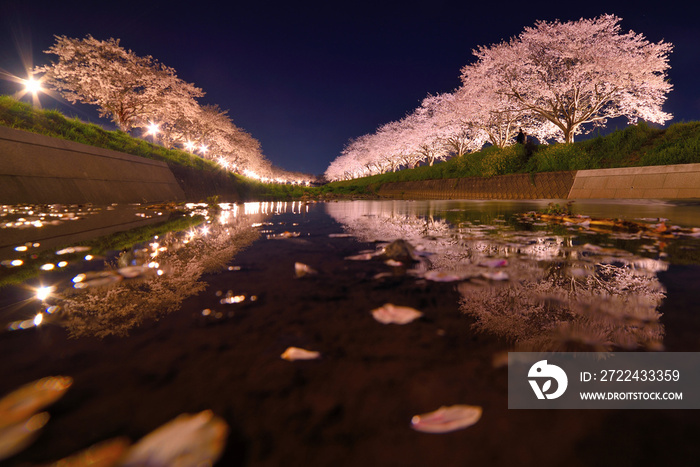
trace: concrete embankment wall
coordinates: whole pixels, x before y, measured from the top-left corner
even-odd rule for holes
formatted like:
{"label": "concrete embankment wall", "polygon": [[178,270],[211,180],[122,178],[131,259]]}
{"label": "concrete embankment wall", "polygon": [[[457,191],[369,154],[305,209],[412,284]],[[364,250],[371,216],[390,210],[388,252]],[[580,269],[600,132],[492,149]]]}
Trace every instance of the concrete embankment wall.
{"label": "concrete embankment wall", "polygon": [[623,198],[628,199],[689,199],[700,198],[700,164],[685,164],[679,165],[589,170],[527,174],[516,174],[497,176],[488,178],[472,177],[457,179],[416,181],[387,183],[379,189],[380,196],[392,198],[409,199],[605,199]]}
{"label": "concrete embankment wall", "polygon": [[32,203],[62,204],[81,203],[94,203],[98,204],[171,201],[185,200],[185,194],[165,162],[157,161],[0,126],[0,204]]}
{"label": "concrete embankment wall", "polygon": [[551,172],[532,174],[514,174],[498,176],[488,178],[472,177],[454,179],[396,182],[384,184],[379,190],[380,196],[387,197],[409,199],[547,199],[555,199],[566,198],[573,183],[575,172]]}
{"label": "concrete embankment wall", "polygon": [[623,198],[630,199],[685,199],[700,198],[700,164],[684,164],[680,165],[658,166],[589,170],[578,171],[568,197],[572,199],[612,198],[617,199]]}

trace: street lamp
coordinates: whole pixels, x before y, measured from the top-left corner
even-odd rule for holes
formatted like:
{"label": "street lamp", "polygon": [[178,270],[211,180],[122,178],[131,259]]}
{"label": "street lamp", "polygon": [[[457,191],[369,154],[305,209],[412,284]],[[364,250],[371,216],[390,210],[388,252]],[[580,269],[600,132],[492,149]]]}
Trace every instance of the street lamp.
{"label": "street lamp", "polygon": [[159,125],[155,123],[151,122],[150,122],[148,126],[148,130],[146,134],[148,135],[149,134],[153,135],[153,144],[155,144],[155,139],[156,135],[159,131]]}
{"label": "street lamp", "polygon": [[34,106],[39,108],[41,107],[40,102],[38,96],[39,93],[45,91],[41,85],[41,81],[34,79],[32,75],[27,79],[19,79],[20,83],[24,85],[24,89],[18,93],[18,98],[20,98],[26,94],[31,94],[32,98],[32,102]]}
{"label": "street lamp", "polygon": [[22,81],[25,87],[24,92],[27,93],[31,93],[35,97],[39,92],[43,91],[40,81],[35,80],[32,76],[28,79]]}

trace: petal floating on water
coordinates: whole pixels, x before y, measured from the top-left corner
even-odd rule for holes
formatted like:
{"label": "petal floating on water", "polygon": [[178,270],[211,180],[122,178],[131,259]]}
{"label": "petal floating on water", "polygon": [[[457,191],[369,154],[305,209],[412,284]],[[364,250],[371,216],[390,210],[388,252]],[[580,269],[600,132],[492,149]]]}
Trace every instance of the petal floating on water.
{"label": "petal floating on water", "polygon": [[124,455],[130,444],[129,440],[125,438],[115,438],[113,439],[101,442],[54,463],[49,467],[111,467],[117,465],[117,463]]}
{"label": "petal floating on water", "polygon": [[346,260],[361,260],[359,261],[371,260],[373,257],[373,255],[369,253],[365,253],[361,254],[345,257]]}
{"label": "petal floating on water", "polygon": [[282,358],[289,361],[302,360],[311,360],[320,358],[320,353],[317,351],[310,351],[305,349],[291,346],[287,348],[281,355],[281,359]]}
{"label": "petal floating on water", "polygon": [[147,266],[127,266],[117,270],[118,274],[126,278],[134,278],[145,275],[151,274],[155,274],[155,269]]}
{"label": "petal floating on water", "polygon": [[463,274],[453,272],[436,270],[427,271],[423,276],[425,279],[437,282],[451,282],[463,280],[467,277]]}
{"label": "petal floating on water", "polygon": [[303,263],[297,262],[295,262],[295,275],[297,278],[309,275],[317,274],[317,271],[309,266]]}
{"label": "petal floating on water", "polygon": [[25,420],[40,410],[53,403],[64,395],[67,390],[72,384],[73,378],[65,376],[56,376],[54,377],[47,377],[27,384],[8,394],[0,400],[0,429],[19,422]]}
{"label": "petal floating on water", "polygon": [[504,267],[508,265],[508,261],[505,259],[492,258],[494,259],[490,259],[484,260],[478,263],[479,266],[484,267],[494,268],[499,267]]}
{"label": "petal floating on water", "polygon": [[0,430],[0,460],[7,458],[23,450],[36,439],[44,425],[49,421],[49,413],[43,412],[32,416],[25,420],[12,425],[6,426]]}
{"label": "petal floating on water", "polygon": [[494,281],[504,281],[509,280],[509,277],[507,273],[503,271],[499,271],[497,272],[486,272],[481,274],[481,276],[487,279]]}
{"label": "petal floating on water", "polygon": [[384,324],[407,324],[424,315],[423,313],[413,308],[401,306],[398,306],[388,303],[383,306],[371,311],[374,319]]}
{"label": "petal floating on water", "polygon": [[197,414],[183,414],[158,428],[144,437],[137,443],[129,449],[124,460],[119,464],[123,466],[180,467],[204,465],[213,465],[222,453],[228,432],[228,425],[210,410],[206,410]]}
{"label": "petal floating on water", "polygon": [[411,422],[412,428],[418,431],[429,433],[445,433],[454,431],[468,427],[474,424],[481,418],[482,410],[481,406],[459,405],[454,405],[448,407],[444,406],[432,412],[414,416]]}
{"label": "petal floating on water", "polygon": [[84,252],[88,251],[92,248],[88,246],[74,246],[72,247],[68,247],[55,252],[58,255],[70,254]]}

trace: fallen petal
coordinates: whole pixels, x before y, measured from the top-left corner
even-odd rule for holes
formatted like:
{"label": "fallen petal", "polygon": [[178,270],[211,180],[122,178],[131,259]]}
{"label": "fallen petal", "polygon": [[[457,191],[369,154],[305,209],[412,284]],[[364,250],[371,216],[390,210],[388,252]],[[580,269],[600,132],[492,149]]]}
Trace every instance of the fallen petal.
{"label": "fallen petal", "polygon": [[295,262],[295,275],[297,278],[309,275],[317,274],[317,271],[309,266],[305,264],[297,262]]}
{"label": "fallen petal", "polygon": [[320,353],[316,351],[311,351],[304,349],[296,347],[288,347],[280,357],[288,361],[303,360],[311,360],[320,358]]}
{"label": "fallen petal", "polygon": [[51,467],[110,467],[115,465],[124,455],[130,444],[129,440],[125,438],[115,438],[97,444],[51,464]]}
{"label": "fallen petal", "polygon": [[0,429],[27,419],[35,413],[53,403],[64,395],[74,380],[70,377],[64,376],[57,376],[55,377],[46,377],[23,386],[7,395],[0,400]]}
{"label": "fallen petal", "polygon": [[499,271],[497,272],[486,272],[481,274],[481,276],[487,279],[494,281],[504,281],[509,280],[509,277],[507,273],[503,271]]}
{"label": "fallen petal", "polygon": [[76,246],[72,247],[68,247],[55,252],[58,255],[71,254],[89,251],[92,248],[88,246]]}
{"label": "fallen petal", "polygon": [[484,267],[494,268],[499,267],[503,267],[507,266],[508,262],[507,260],[503,259],[487,259],[489,260],[485,260],[478,263],[479,266]]}
{"label": "fallen petal", "polygon": [[429,433],[445,433],[454,431],[468,427],[474,424],[481,418],[482,410],[481,406],[457,405],[447,407],[443,406],[435,411],[413,417],[411,423],[412,428],[418,431]]}
{"label": "fallen petal", "polygon": [[371,311],[374,319],[384,324],[407,324],[420,317],[423,316],[423,313],[410,307],[398,306],[388,303],[383,306]]}
{"label": "fallen petal", "polygon": [[154,274],[156,273],[155,269],[145,266],[127,266],[117,270],[118,274],[126,278],[134,278],[145,275],[150,274]]}
{"label": "fallen petal", "polygon": [[196,414],[183,414],[158,428],[144,437],[128,451],[125,458],[119,465],[124,466],[144,466],[163,467],[167,466],[180,467],[203,465],[213,465],[222,453],[228,432],[228,425],[210,410],[206,410]]}
{"label": "fallen petal", "polygon": [[28,419],[12,425],[6,426],[0,430],[0,460],[7,458],[23,450],[36,439],[44,425],[49,421],[49,413],[43,412],[32,416]]}
{"label": "fallen petal", "polygon": [[363,253],[365,254],[361,254],[352,256],[345,257],[346,260],[362,260],[360,261],[371,260],[373,257],[373,255],[368,253]]}
{"label": "fallen petal", "polygon": [[467,277],[463,274],[461,274],[454,272],[442,271],[436,270],[427,271],[423,276],[425,279],[437,282],[450,282],[463,280]]}

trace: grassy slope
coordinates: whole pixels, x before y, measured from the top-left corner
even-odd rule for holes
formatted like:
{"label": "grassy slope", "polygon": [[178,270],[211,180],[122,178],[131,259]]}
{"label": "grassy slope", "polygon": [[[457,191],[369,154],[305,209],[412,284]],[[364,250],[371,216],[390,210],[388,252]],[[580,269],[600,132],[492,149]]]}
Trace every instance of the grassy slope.
{"label": "grassy slope", "polygon": [[605,168],[700,163],[700,122],[676,123],[665,129],[655,129],[642,122],[605,136],[601,136],[568,145],[564,144],[542,145],[537,147],[528,159],[524,146],[516,145],[503,149],[488,147],[479,152],[453,158],[430,167],[426,166],[347,181],[334,182],[320,189],[329,194],[374,194],[380,185],[387,182],[482,176],[486,177],[511,173],[520,173],[579,170]]}
{"label": "grassy slope", "polygon": [[[107,131],[98,125],[85,123],[77,119],[69,119],[56,110],[36,110],[29,104],[15,100],[11,97],[0,95],[0,125],[84,144],[175,164],[202,171],[223,172],[216,163],[177,149],[168,149],[131,136],[121,131]],[[295,197],[301,197],[303,193],[299,187],[283,185],[264,184],[242,176],[228,172],[231,182],[243,186],[239,191],[247,193],[247,197],[258,199],[275,199]]]}

